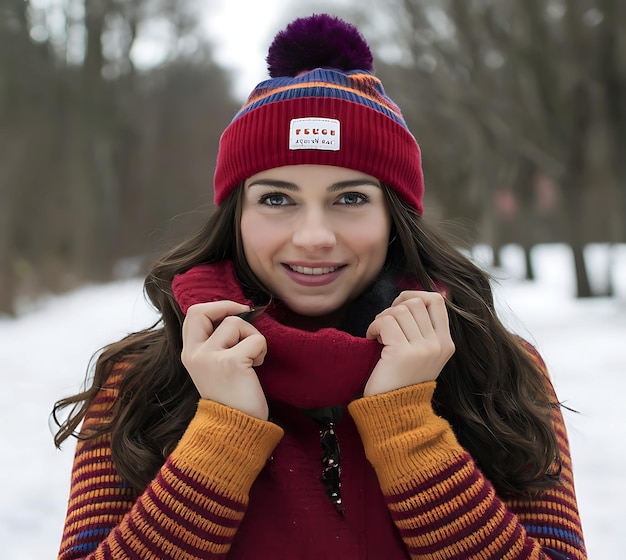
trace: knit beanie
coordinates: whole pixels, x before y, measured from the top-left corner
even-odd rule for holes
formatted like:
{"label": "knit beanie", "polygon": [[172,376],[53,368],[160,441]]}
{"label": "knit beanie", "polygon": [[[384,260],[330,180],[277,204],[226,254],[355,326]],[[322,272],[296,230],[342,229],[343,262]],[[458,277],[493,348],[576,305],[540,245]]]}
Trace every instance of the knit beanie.
{"label": "knit beanie", "polygon": [[270,78],[257,86],[221,136],[214,182],[214,199],[218,206],[237,187],[254,174],[276,167],[303,164],[320,164],[348,168],[371,175],[387,185],[420,214],[423,210],[424,185],[419,146],[409,130],[398,107],[386,94],[380,80],[373,75],[373,57],[365,40],[355,27],[338,18],[324,14],[295,20],[276,36],[270,47],[267,58]]}

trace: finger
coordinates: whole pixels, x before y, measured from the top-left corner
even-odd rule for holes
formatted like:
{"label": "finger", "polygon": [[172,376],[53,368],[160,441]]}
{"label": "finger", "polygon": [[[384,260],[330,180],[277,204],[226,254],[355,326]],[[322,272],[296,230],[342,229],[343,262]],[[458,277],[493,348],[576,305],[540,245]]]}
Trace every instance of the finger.
{"label": "finger", "polygon": [[407,339],[406,335],[399,324],[395,316],[391,314],[380,314],[370,325],[366,333],[366,338],[378,340],[379,343],[386,346],[407,343]]}
{"label": "finger", "polygon": [[455,352],[455,347],[450,330],[448,310],[444,298],[436,293],[429,293],[428,301],[424,301],[428,315],[431,330],[427,335],[425,325],[422,329],[426,338],[436,339],[439,345],[442,354],[448,358]]}
{"label": "finger", "polygon": [[231,315],[235,315],[243,312],[250,311],[250,306],[229,300],[222,300],[219,301],[195,304],[189,307],[187,314],[194,312],[203,314],[209,317],[213,323],[218,322]]}
{"label": "finger", "polygon": [[[405,336],[406,340],[410,342],[416,340],[424,338],[421,325],[427,325],[430,330],[433,330],[426,310],[424,304],[415,299],[409,300],[403,304],[388,308],[381,313],[380,316],[390,316],[394,318],[400,327]],[[418,309],[413,309],[421,304],[421,317]],[[416,302],[412,306],[410,302]]]}
{"label": "finger", "polygon": [[205,342],[213,332],[214,328],[213,323],[209,317],[198,308],[190,307],[183,323],[182,328],[182,336],[185,346],[196,346]]}
{"label": "finger", "polygon": [[448,313],[445,301],[442,295],[437,292],[415,291],[404,291],[393,301],[392,306],[400,305],[414,298],[418,298],[422,300],[430,317],[430,320],[435,331],[438,333],[449,331],[449,324]]}
{"label": "finger", "polygon": [[406,307],[410,312],[413,319],[416,323],[421,333],[424,338],[436,338],[436,333],[427,304],[421,297],[415,297],[404,302],[400,307]]}
{"label": "finger", "polygon": [[250,309],[249,306],[226,300],[224,301],[196,304],[189,307],[186,318],[183,323],[182,333],[183,339],[186,343],[194,345],[203,343],[213,333],[215,326],[221,322],[227,316],[242,312]]}
{"label": "finger", "polygon": [[430,317],[430,320],[436,333],[443,334],[449,333],[449,318],[448,311],[445,300],[440,294],[432,293],[427,302],[425,299],[426,308]]}
{"label": "finger", "polygon": [[264,336],[257,332],[257,333],[247,337],[240,342],[237,346],[237,349],[241,351],[243,355],[252,360],[252,366],[256,367],[261,365],[263,362],[267,352],[267,344]]}
{"label": "finger", "polygon": [[426,302],[429,302],[441,296],[438,292],[431,292],[420,290],[405,290],[398,295],[391,305],[393,306],[398,305],[406,301],[417,297],[422,299]]}
{"label": "finger", "polygon": [[260,333],[253,325],[238,317],[232,316],[228,316],[216,327],[214,332],[206,342],[209,347],[216,349],[227,349],[233,347],[246,338]]}

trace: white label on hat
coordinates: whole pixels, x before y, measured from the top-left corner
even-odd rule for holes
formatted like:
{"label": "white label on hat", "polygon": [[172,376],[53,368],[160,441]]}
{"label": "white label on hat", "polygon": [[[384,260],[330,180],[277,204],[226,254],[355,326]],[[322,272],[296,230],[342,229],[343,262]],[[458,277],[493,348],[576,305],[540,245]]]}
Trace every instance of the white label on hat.
{"label": "white label on hat", "polygon": [[290,124],[290,135],[289,150],[295,150],[307,149],[336,151],[340,150],[340,120],[323,118],[300,118],[298,119],[293,119]]}

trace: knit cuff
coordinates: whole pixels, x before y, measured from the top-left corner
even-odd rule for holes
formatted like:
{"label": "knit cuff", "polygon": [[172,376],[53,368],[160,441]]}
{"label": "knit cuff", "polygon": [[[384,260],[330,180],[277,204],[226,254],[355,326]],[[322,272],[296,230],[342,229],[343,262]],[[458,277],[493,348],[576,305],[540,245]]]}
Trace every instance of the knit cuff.
{"label": "knit cuff", "polygon": [[425,481],[434,469],[440,470],[442,465],[455,460],[465,452],[458,442],[448,422],[435,414],[431,402],[436,382],[426,382],[371,397],[365,397],[354,401],[347,407],[358,428],[367,457],[377,472],[383,491],[396,487],[406,481]]}
{"label": "knit cuff", "polygon": [[200,399],[196,413],[171,456],[171,460],[181,468],[189,468],[218,486],[236,492],[247,493],[284,433],[280,427],[273,423],[255,418],[237,410],[207,399]]}

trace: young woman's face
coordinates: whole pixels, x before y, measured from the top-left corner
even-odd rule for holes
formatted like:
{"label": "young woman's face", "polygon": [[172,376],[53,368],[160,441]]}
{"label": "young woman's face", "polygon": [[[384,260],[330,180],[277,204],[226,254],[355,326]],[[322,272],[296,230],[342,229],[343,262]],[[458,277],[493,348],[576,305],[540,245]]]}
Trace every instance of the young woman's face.
{"label": "young woman's face", "polygon": [[365,290],[382,269],[386,257],[391,225],[391,220],[379,181],[372,176],[350,169],[321,165],[298,165],[275,168],[256,174],[245,182],[241,221],[241,236],[246,259],[254,273],[265,286],[293,312],[299,315],[320,317],[334,313]]}

